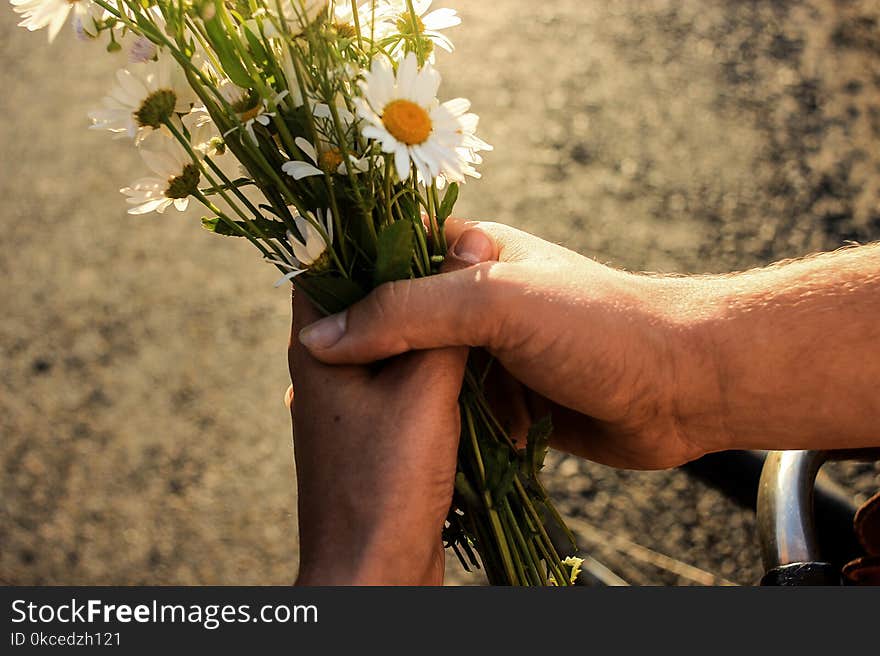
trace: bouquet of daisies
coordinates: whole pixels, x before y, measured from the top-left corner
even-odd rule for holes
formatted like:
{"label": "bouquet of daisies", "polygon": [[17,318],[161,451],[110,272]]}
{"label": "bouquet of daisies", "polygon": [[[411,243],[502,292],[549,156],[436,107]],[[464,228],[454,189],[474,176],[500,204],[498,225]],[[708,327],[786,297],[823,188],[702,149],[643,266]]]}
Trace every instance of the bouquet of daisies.
{"label": "bouquet of daisies", "polygon": [[[132,141],[150,172],[123,189],[132,214],[182,210],[197,202],[208,214],[201,224],[214,234],[244,238],[284,275],[279,283],[292,278],[326,314],[340,311],[384,282],[437,273],[446,252],[444,228],[466,176],[479,177],[480,153],[492,148],[476,135],[478,120],[466,99],[437,100],[441,78],[434,66],[435,49],[453,50],[444,30],[461,22],[453,9],[430,10],[431,0],[190,0],[10,0],[28,30],[47,28],[51,41],[71,15],[78,36],[129,56],[100,107],[91,113],[93,127]],[[522,585],[569,585],[577,574],[578,558],[560,559],[543,522],[561,522],[538,479],[551,429],[548,419],[531,428],[526,447],[519,450],[492,412],[483,390],[486,368],[471,362],[460,399],[462,432],[454,499],[443,537],[466,567],[483,565],[491,583]]]}

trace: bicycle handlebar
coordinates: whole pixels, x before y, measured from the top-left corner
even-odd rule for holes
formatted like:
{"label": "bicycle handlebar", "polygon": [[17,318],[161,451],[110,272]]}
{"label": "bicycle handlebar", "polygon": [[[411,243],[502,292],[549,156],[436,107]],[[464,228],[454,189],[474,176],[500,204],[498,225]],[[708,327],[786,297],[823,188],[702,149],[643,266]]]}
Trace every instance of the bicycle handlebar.
{"label": "bicycle handlebar", "polygon": [[816,530],[813,508],[813,500],[816,477],[822,465],[829,460],[880,460],[880,449],[863,449],[839,451],[775,451],[768,454],[760,479],[757,509],[757,523],[763,563],[766,571],[793,564],[822,562]]}

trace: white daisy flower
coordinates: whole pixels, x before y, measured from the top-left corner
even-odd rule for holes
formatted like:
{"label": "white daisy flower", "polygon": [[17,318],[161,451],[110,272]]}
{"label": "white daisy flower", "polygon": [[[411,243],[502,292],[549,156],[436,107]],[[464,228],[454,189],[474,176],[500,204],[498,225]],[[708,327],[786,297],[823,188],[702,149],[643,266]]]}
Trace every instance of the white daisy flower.
{"label": "white daisy flower", "polygon": [[[301,137],[296,137],[295,142],[298,147],[312,162],[293,160],[285,163],[282,167],[283,172],[297,180],[313,176],[336,173],[342,175],[348,175],[348,168],[339,149],[328,143],[322,143],[319,148]],[[358,159],[349,154],[353,173],[362,173],[369,169],[369,158],[365,157]]]}
{"label": "white daisy flower", "polygon": [[72,11],[75,16],[85,17],[90,11],[91,0],[10,0],[14,11],[22,16],[22,20],[18,25],[32,31],[47,27],[49,42],[54,41]]}
{"label": "white daisy flower", "polygon": [[[395,30],[395,11],[388,0],[377,0],[360,4],[357,8],[357,15],[362,37],[378,41],[390,35]],[[338,32],[352,36],[356,36],[356,26],[352,2],[342,1],[337,1],[334,8],[334,20]]]}
{"label": "white daisy flower", "polygon": [[89,115],[93,123],[92,129],[101,129],[135,138],[138,143],[151,130],[160,127],[164,121],[174,115],[188,113],[196,97],[186,81],[183,71],[170,56],[159,56],[159,60],[138,64],[132,64],[116,73],[116,84],[103,102],[105,107],[91,111]]}
{"label": "white daisy flower", "polygon": [[432,44],[439,46],[448,52],[453,52],[454,48],[452,42],[440,30],[461,25],[461,19],[457,14],[456,10],[443,8],[428,12],[432,4],[432,0],[413,0],[412,4],[415,16],[410,12],[407,0],[392,0],[396,15],[396,26],[399,32],[404,35],[411,35],[415,32],[424,37]]}
{"label": "white daisy flower", "polygon": [[82,9],[74,12],[71,22],[74,32],[78,40],[85,42],[91,42],[96,40],[99,36],[100,32],[100,28],[110,16],[107,12],[97,4],[90,2]]}
{"label": "white daisy flower", "polygon": [[217,127],[207,110],[204,106],[198,106],[180,120],[189,135],[189,141],[193,149],[201,156],[216,158],[223,155],[227,152],[221,136]]}
{"label": "white daisy flower", "polygon": [[[325,213],[317,209],[317,216],[311,212],[307,212],[307,219],[295,211],[293,216],[296,227],[302,238],[296,237],[290,230],[286,234],[293,252],[293,259],[288,262],[269,260],[291,270],[276,283],[276,287],[310,270],[319,270],[325,268],[329,263],[328,249],[332,246],[334,234],[333,217],[331,210],[327,209]],[[316,226],[320,225],[326,235],[326,239],[320,230]]]}
{"label": "white daisy flower", "polygon": [[470,107],[469,101],[460,98],[440,104],[436,96],[440,81],[440,74],[428,63],[419,71],[415,53],[409,53],[400,63],[396,76],[388,59],[382,56],[374,58],[370,71],[364,72],[364,79],[360,84],[364,97],[355,99],[359,114],[369,124],[361,130],[364,137],[378,141],[384,153],[393,154],[398,175],[402,181],[409,178],[411,161],[420,176],[427,185],[440,176],[455,182],[463,181],[465,175],[472,173],[475,159],[470,155],[478,150],[490,150],[490,146],[474,135],[478,120],[476,115],[467,113]]}
{"label": "white daisy flower", "polygon": [[185,211],[189,204],[189,197],[197,190],[201,177],[199,169],[182,146],[174,139],[157,130],[145,138],[139,151],[145,164],[156,175],[141,178],[120,191],[127,196],[126,202],[133,206],[127,213],[138,215],[153,212],[163,213],[171,204],[179,211]]}
{"label": "white daisy flower", "polygon": [[[267,128],[277,113],[269,111],[269,102],[265,99],[260,99],[255,92],[239,87],[227,80],[220,85],[219,91],[237,114],[244,130],[253,144],[258,145],[255,129],[256,123]],[[276,106],[280,104],[291,94],[286,90],[274,96],[273,102]],[[223,138],[239,129],[239,125],[224,133]]]}

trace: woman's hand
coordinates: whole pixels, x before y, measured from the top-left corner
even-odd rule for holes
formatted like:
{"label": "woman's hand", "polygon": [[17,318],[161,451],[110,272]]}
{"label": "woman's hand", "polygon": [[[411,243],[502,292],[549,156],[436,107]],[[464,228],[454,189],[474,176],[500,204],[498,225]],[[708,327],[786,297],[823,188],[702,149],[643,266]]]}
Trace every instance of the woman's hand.
{"label": "woman's hand", "polygon": [[294,297],[294,327],[288,356],[293,384],[287,395],[292,411],[297,474],[300,539],[299,585],[367,585],[372,584],[439,585],[443,582],[444,562],[441,533],[452,498],[460,426],[458,401],[467,353],[465,348],[451,348],[407,354],[377,367],[324,365],[313,358],[296,337],[301,328],[320,318],[301,291]]}

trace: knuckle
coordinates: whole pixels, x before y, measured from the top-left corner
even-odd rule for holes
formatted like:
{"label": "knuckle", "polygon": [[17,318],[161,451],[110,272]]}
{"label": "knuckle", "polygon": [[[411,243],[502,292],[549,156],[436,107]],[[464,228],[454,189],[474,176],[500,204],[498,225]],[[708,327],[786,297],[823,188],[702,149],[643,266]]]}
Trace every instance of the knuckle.
{"label": "knuckle", "polygon": [[394,281],[382,285],[373,291],[373,301],[372,308],[375,315],[375,320],[380,321],[388,321],[399,315],[405,311],[405,305],[408,294],[406,290],[408,286],[402,281]]}
{"label": "knuckle", "polygon": [[475,345],[492,347],[497,343],[500,327],[506,323],[505,318],[515,300],[514,296],[515,292],[509,264],[500,262],[486,262],[475,266],[473,283],[463,296],[464,307],[463,314],[471,319],[467,324],[470,328],[469,340]]}
{"label": "knuckle", "polygon": [[405,332],[407,328],[408,306],[410,302],[410,281],[393,281],[382,285],[374,290],[371,295],[366,320],[370,327],[371,340],[379,351],[391,353],[409,349],[408,341]]}

